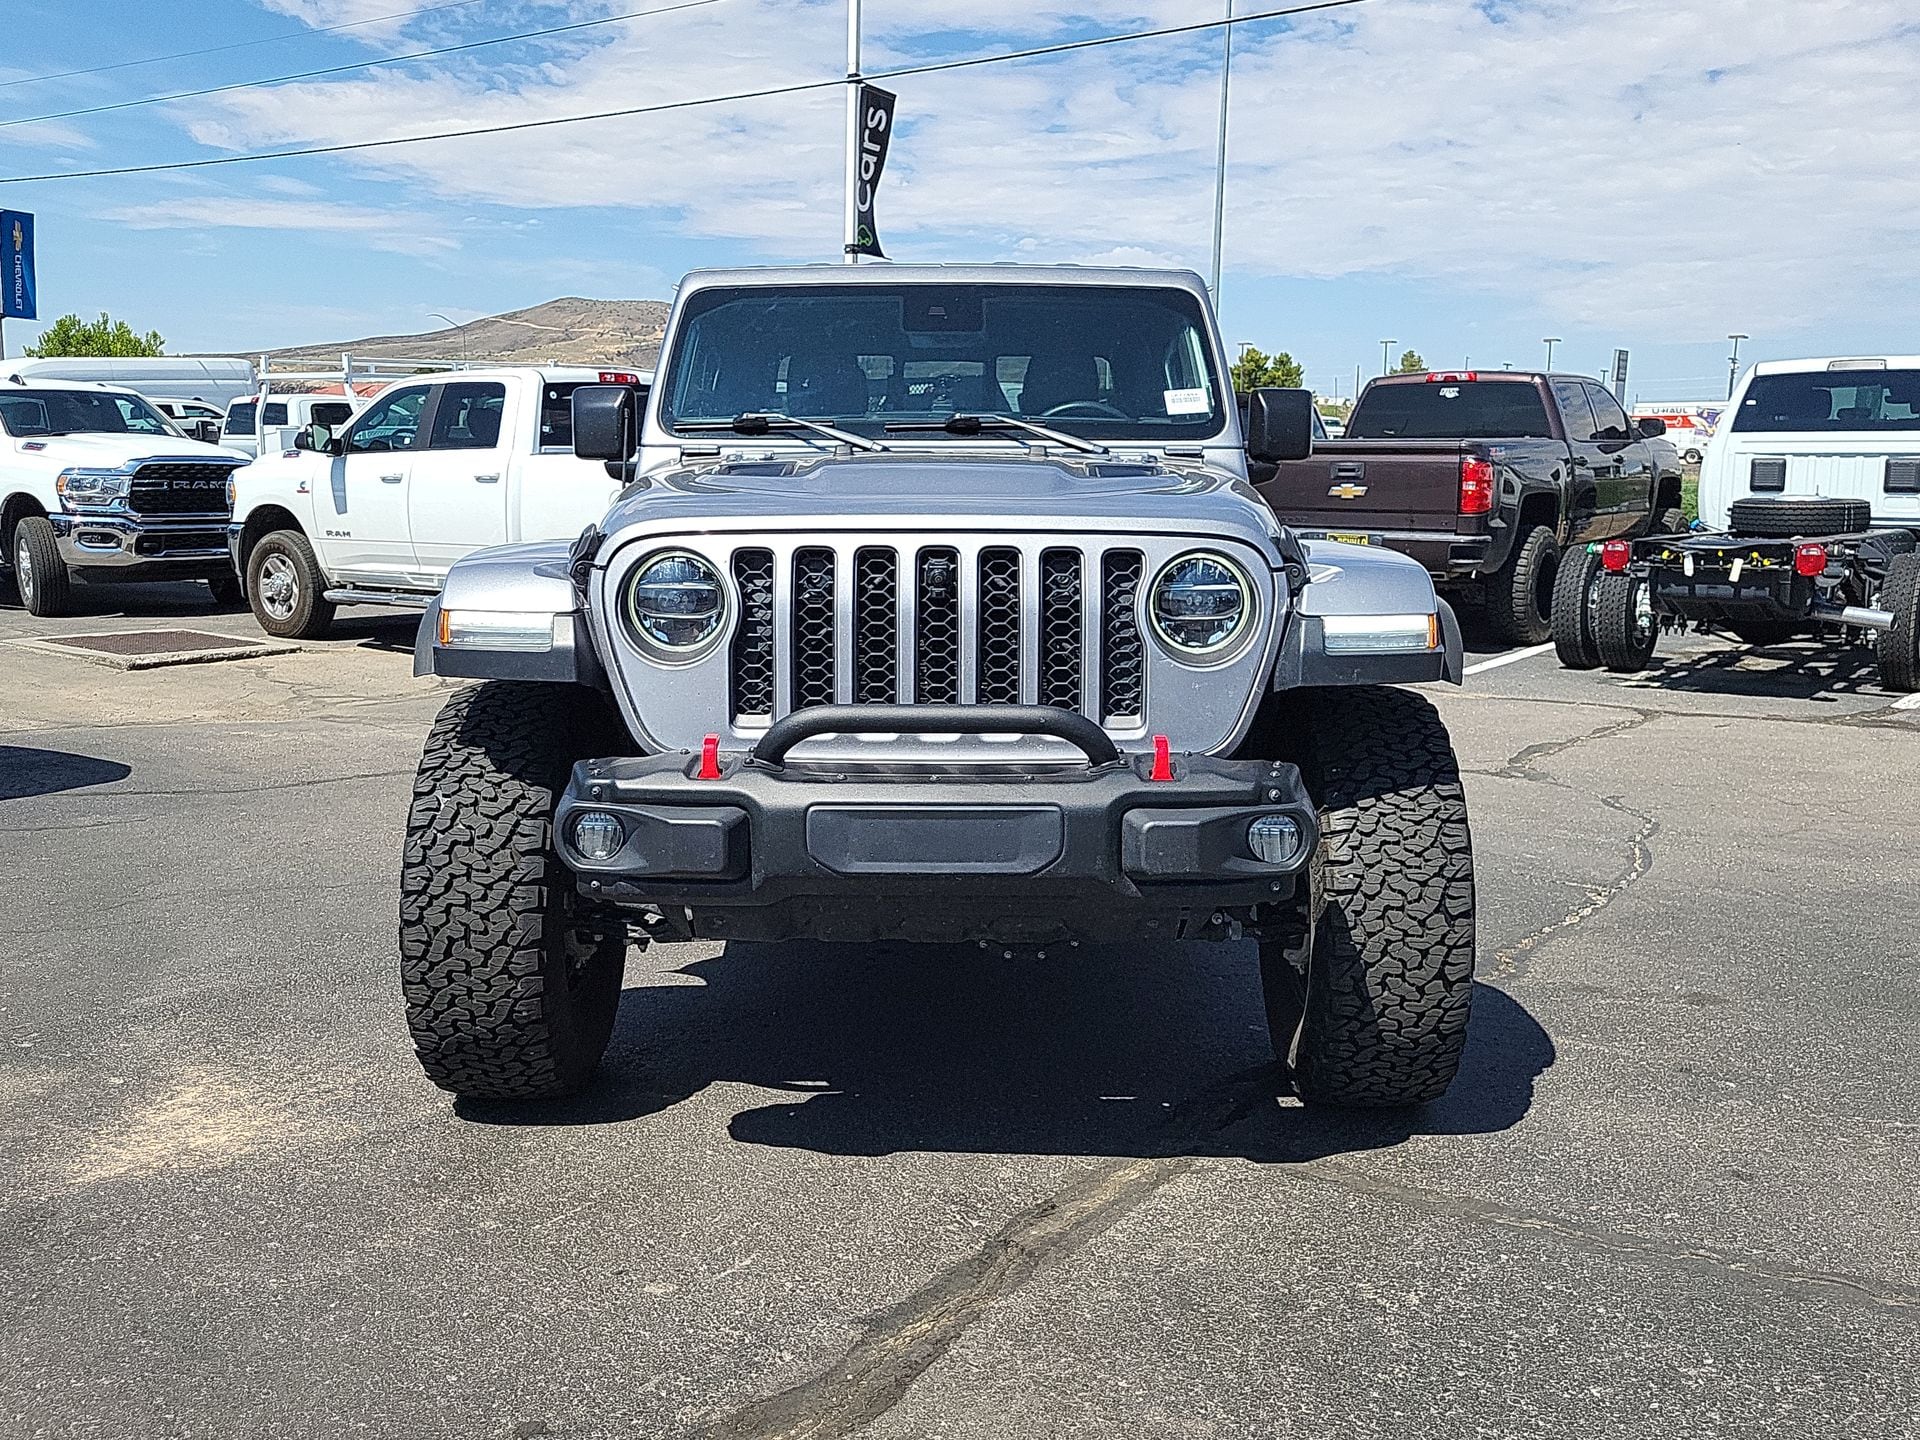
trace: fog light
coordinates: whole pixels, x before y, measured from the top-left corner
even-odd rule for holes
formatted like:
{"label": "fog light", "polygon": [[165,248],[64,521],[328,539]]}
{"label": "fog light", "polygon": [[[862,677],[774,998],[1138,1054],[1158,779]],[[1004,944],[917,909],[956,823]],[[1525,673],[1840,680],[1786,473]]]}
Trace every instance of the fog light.
{"label": "fog light", "polygon": [[607,812],[590,810],[578,814],[573,821],[572,836],[574,847],[582,857],[591,862],[604,863],[614,858],[624,846],[626,838],[624,827],[619,818]]}
{"label": "fog light", "polygon": [[1290,866],[1297,862],[1301,855],[1302,839],[1300,827],[1292,817],[1282,814],[1260,816],[1250,823],[1247,834],[1248,845],[1253,855],[1266,864],[1277,866]]}

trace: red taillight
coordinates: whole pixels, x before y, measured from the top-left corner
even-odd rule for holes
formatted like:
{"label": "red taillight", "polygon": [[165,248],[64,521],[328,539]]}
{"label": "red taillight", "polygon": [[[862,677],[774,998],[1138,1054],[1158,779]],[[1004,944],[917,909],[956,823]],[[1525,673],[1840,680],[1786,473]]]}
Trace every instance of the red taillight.
{"label": "red taillight", "polygon": [[700,763],[695,778],[702,780],[718,780],[721,775],[719,764],[719,738],[717,734],[708,734],[703,739]]}
{"label": "red taillight", "polygon": [[1426,377],[1426,383],[1472,383],[1478,380],[1477,372],[1465,371],[1467,372],[1431,372]]}
{"label": "red taillight", "polygon": [[1630,542],[1623,540],[1610,540],[1602,544],[1600,552],[1602,566],[1606,571],[1614,573],[1624,572],[1628,567],[1632,557],[1632,548]]}
{"label": "red taillight", "polygon": [[1170,757],[1170,742],[1166,735],[1154,735],[1153,740],[1153,760],[1149,778],[1150,782],[1170,782],[1174,779]]}
{"label": "red taillight", "polygon": [[601,371],[598,377],[600,384],[616,384],[633,385],[639,383],[640,378],[637,374],[629,372]]}
{"label": "red taillight", "polygon": [[1799,576],[1811,578],[1823,574],[1827,567],[1827,551],[1823,544],[1802,544],[1797,547],[1795,553],[1795,570]]}
{"label": "red taillight", "polygon": [[1483,515],[1491,512],[1494,505],[1494,468],[1490,460],[1468,457],[1461,460],[1459,500],[1459,513],[1463,515]]}

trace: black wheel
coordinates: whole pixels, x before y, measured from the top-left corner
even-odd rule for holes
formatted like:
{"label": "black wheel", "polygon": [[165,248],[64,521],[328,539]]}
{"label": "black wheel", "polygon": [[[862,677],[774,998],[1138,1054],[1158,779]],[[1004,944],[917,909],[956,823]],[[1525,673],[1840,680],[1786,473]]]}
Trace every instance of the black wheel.
{"label": "black wheel", "polygon": [[1555,584],[1561,556],[1553,532],[1544,526],[1536,526],[1516,542],[1516,547],[1506,566],[1484,577],[1489,622],[1500,639],[1514,645],[1540,644],[1549,638]]}
{"label": "black wheel", "polygon": [[1877,594],[1877,607],[1892,612],[1895,617],[1893,627],[1879,633],[1876,640],[1879,674],[1883,688],[1905,692],[1920,690],[1920,552],[1894,556]]}
{"label": "black wheel", "polygon": [[34,616],[51,617],[67,614],[71,607],[71,577],[58,550],[51,524],[44,516],[30,515],[19,521],[14,530],[12,553],[16,584],[24,607]]}
{"label": "black wheel", "polygon": [[1728,623],[1726,628],[1746,644],[1762,648],[1782,643],[1796,635],[1802,628],[1791,622],[1781,621],[1749,620]]}
{"label": "black wheel", "polygon": [[1859,533],[1871,528],[1871,505],[1868,501],[1848,499],[1747,497],[1733,502],[1730,508],[1730,527],[1734,534],[1764,538],[1789,538]]}
{"label": "black wheel", "polygon": [[1656,518],[1654,535],[1669,535],[1685,533],[1690,527],[1683,508],[1671,507],[1660,512]]}
{"label": "black wheel", "polygon": [[335,607],[323,598],[325,581],[309,541],[297,530],[274,531],[261,539],[247,556],[245,592],[258,623],[268,634],[284,638],[320,638],[328,632],[335,616]]}
{"label": "black wheel", "polygon": [[1603,572],[1593,589],[1594,637],[1601,661],[1608,670],[1619,673],[1636,673],[1647,669],[1657,644],[1658,626],[1647,581],[1630,573]]}
{"label": "black wheel", "polygon": [[1296,1091],[1308,1105],[1391,1109],[1425,1103],[1443,1095],[1456,1073],[1467,1034],[1475,953],[1475,893],[1467,809],[1455,757],[1444,723],[1424,696],[1385,687],[1314,691],[1290,745],[1318,807],[1321,836],[1289,934],[1261,943],[1263,989],[1275,1052],[1292,1070]]}
{"label": "black wheel", "polygon": [[432,1082],[461,1096],[527,1100],[565,1096],[587,1084],[608,1042],[618,1008],[626,948],[624,926],[595,917],[577,897],[570,873],[554,853],[553,808],[575,761],[623,748],[596,696],[567,686],[492,682],[459,693],[443,708],[427,739],[414,786],[403,855],[400,916],[401,977],[408,1021],[421,1065]]}
{"label": "black wheel", "polygon": [[1562,557],[1555,584],[1552,606],[1552,634],[1557,656],[1563,668],[1589,670],[1599,667],[1601,661],[1594,635],[1592,602],[1594,582],[1600,571],[1600,558],[1592,549],[1583,548]]}
{"label": "black wheel", "polygon": [[244,591],[238,575],[227,574],[207,578],[207,584],[215,605],[225,607],[239,606],[245,600]]}

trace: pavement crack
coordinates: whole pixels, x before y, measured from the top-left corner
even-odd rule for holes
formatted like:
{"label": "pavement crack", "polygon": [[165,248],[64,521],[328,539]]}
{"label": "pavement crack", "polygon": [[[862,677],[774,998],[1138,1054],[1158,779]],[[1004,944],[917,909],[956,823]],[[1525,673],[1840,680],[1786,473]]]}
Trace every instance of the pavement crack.
{"label": "pavement crack", "polygon": [[1609,723],[1589,732],[1560,740],[1529,745],[1516,752],[1498,769],[1487,773],[1498,778],[1516,779],[1556,785],[1565,784],[1540,772],[1537,768],[1541,762],[1585,744],[1624,735],[1662,718],[1663,712],[1651,709],[1635,708],[1631,718]]}
{"label": "pavement crack", "polygon": [[1603,806],[1638,821],[1638,828],[1626,838],[1627,864],[1608,882],[1587,889],[1582,902],[1557,919],[1495,952],[1491,974],[1496,979],[1524,978],[1534,953],[1554,936],[1590,921],[1651,870],[1655,859],[1651,842],[1661,832],[1659,822],[1651,815],[1629,806],[1621,796],[1599,797]]}

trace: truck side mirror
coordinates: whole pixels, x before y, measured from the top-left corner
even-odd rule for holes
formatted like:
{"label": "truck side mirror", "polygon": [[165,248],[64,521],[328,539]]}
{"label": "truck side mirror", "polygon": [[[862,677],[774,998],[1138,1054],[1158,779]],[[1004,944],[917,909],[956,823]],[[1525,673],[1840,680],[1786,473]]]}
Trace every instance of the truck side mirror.
{"label": "truck side mirror", "polygon": [[332,427],[316,422],[297,430],[293,438],[293,448],[297,450],[336,453],[331,448],[334,437]]}
{"label": "truck side mirror", "polygon": [[218,421],[203,419],[189,423],[188,430],[190,438],[209,444],[217,444],[221,437],[221,425]]}
{"label": "truck side mirror", "polygon": [[1246,415],[1246,446],[1249,458],[1260,463],[1273,464],[1308,458],[1312,454],[1314,405],[1311,392],[1305,389],[1259,388],[1249,394]]}
{"label": "truck side mirror", "polygon": [[1639,435],[1643,438],[1650,439],[1664,436],[1667,432],[1667,425],[1663,419],[1656,417],[1640,418],[1636,423]]}
{"label": "truck side mirror", "polygon": [[625,385],[596,385],[579,386],[571,396],[574,453],[578,458],[622,464],[633,456],[637,448],[637,413],[633,391]]}

